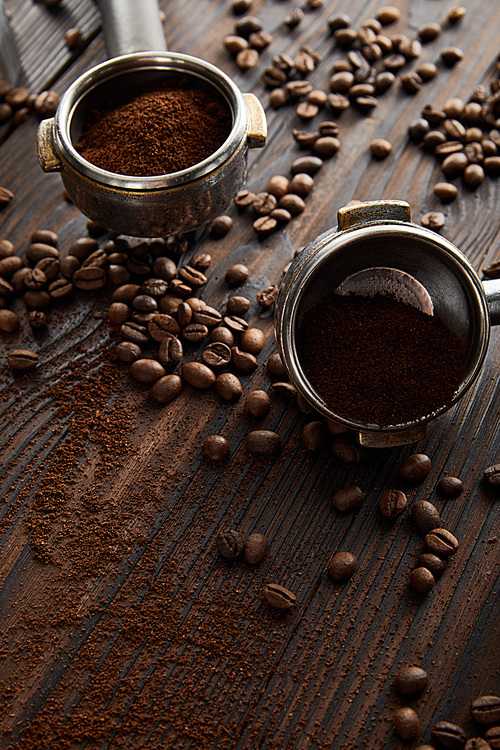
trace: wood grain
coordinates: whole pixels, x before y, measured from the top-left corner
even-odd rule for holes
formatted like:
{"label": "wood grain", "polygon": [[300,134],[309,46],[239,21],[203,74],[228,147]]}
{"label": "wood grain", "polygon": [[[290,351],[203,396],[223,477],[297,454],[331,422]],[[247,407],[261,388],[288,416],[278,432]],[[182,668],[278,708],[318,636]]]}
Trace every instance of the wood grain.
{"label": "wood grain", "polygon": [[[296,249],[336,223],[337,210],[351,199],[401,198],[410,202],[415,223],[429,210],[443,210],[447,221],[442,233],[464,251],[478,271],[498,256],[500,182],[489,178],[475,193],[461,188],[458,201],[442,207],[432,191],[441,171],[434,158],[408,141],[407,126],[427,102],[441,105],[451,96],[467,97],[493,76],[499,49],[500,5],[470,0],[464,20],[424,47],[422,60],[439,61],[439,51],[449,44],[465,50],[464,60],[451,70],[439,65],[439,75],[412,98],[398,88],[386,94],[368,118],[351,111],[339,117],[341,151],[320,170],[304,214],[264,241],[256,238],[249,217],[229,207],[235,226],[222,240],[200,232],[188,252],[208,252],[214,258],[203,297],[220,310],[231,292],[223,280],[228,266],[245,261],[252,275],[240,292],[252,300],[247,319],[267,334],[256,373],[241,377],[245,395],[235,405],[224,404],[214,391],[200,394],[187,386],[175,402],[159,407],[112,357],[117,334],[106,325],[107,293],[81,294],[53,308],[48,332],[33,338],[20,300],[13,303],[22,320],[22,331],[2,339],[1,348],[36,347],[42,363],[33,374],[15,376],[2,364],[0,618],[1,748],[175,748],[396,750],[408,746],[392,730],[392,714],[401,703],[392,686],[396,672],[411,663],[427,669],[431,682],[423,697],[411,702],[421,721],[420,743],[429,742],[432,725],[441,718],[460,724],[471,737],[479,731],[469,714],[471,700],[481,694],[500,694],[500,652],[498,594],[500,504],[497,492],[483,481],[483,469],[498,461],[500,338],[494,328],[483,373],[468,395],[430,427],[428,437],[415,446],[371,452],[353,467],[335,460],[329,449],[309,455],[302,446],[301,431],[306,419],[284,396],[274,395],[269,415],[253,422],[242,411],[248,391],[272,386],[264,364],[275,348],[272,319],[255,302],[255,291],[278,281]],[[290,131],[301,126],[292,106],[273,111],[261,72],[276,53],[294,54],[306,43],[324,58],[310,77],[315,87],[327,89],[333,61],[342,55],[326,28],[329,16],[347,11],[355,27],[378,11],[378,3],[361,0],[305,8],[304,22],[293,32],[282,25],[292,3],[260,0],[251,7],[275,39],[254,70],[240,72],[221,44],[236,22],[228,4],[213,0],[184,0],[163,5],[168,48],[206,58],[232,76],[242,90],[256,92],[267,110],[269,137],[265,150],[249,152],[248,187],[259,193],[273,174],[286,174],[300,152]],[[65,0],[53,10],[30,0],[8,1],[23,63],[25,84],[36,92],[52,86],[61,94],[78,75],[106,57],[97,8],[93,3]],[[86,231],[86,220],[63,196],[59,177],[41,172],[35,150],[37,122],[33,116],[1,144],[0,182],[16,194],[1,214],[1,237],[10,238],[22,256],[34,229],[45,226],[58,232],[61,252]],[[428,597],[417,596],[409,587],[409,576],[424,545],[407,514],[395,523],[386,522],[377,509],[381,492],[399,483],[397,469],[403,457],[418,450],[432,457],[433,471],[421,485],[405,488],[411,501],[430,498],[460,542],[460,549]],[[268,557],[258,567],[222,561],[214,547],[215,534],[226,528],[264,532],[271,542]],[[413,35],[423,22],[442,19],[449,6],[442,0],[395,0],[403,16],[394,29]],[[253,426],[278,431],[284,448],[276,460],[254,459],[245,450],[245,435]],[[263,603],[262,590],[267,582],[280,583],[295,592],[300,604],[288,616],[275,613]],[[329,558],[338,549],[348,549],[358,557],[358,569],[349,584],[334,584],[325,571]],[[357,513],[339,514],[330,503],[333,492],[348,484],[359,484],[367,496]],[[223,466],[210,465],[201,455],[202,439],[217,432],[228,438],[232,456]],[[465,492],[448,501],[436,494],[437,481],[446,473],[463,478]],[[367,146],[373,137],[389,138],[395,150],[387,160],[374,162]],[[64,32],[77,25],[86,42],[74,55],[65,48]],[[50,487],[52,505],[46,504],[45,488]]]}

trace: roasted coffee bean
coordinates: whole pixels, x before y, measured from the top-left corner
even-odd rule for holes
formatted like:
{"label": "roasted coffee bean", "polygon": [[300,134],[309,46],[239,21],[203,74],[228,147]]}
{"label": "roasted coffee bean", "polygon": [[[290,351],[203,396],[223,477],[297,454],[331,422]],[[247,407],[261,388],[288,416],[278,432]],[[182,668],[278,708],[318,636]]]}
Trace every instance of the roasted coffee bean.
{"label": "roasted coffee bean", "polygon": [[236,35],[227,35],[223,40],[224,47],[233,55],[237,55],[241,50],[248,49],[249,45],[248,40],[240,36]]}
{"label": "roasted coffee bean", "polygon": [[293,177],[290,183],[290,192],[304,198],[311,192],[314,186],[314,181],[312,177],[308,174],[304,173],[296,173]]}
{"label": "roasted coffee bean", "polygon": [[7,309],[0,309],[0,332],[5,333],[11,333],[18,329],[20,325],[19,317],[17,315],[14,311]]}
{"label": "roasted coffee bean", "polygon": [[344,93],[348,91],[354,84],[355,80],[354,75],[351,71],[338,71],[331,76],[329,84],[331,91],[336,92]]}
{"label": "roasted coffee bean", "polygon": [[306,121],[311,120],[318,114],[319,110],[318,105],[313,104],[308,101],[297,104],[296,113],[299,118]]}
{"label": "roasted coffee bean", "polygon": [[302,442],[304,449],[310,452],[316,452],[321,450],[325,446],[327,441],[328,431],[324,422],[318,421],[312,421],[305,424],[302,431]]}
{"label": "roasted coffee bean", "polygon": [[415,72],[419,75],[421,79],[424,83],[434,79],[438,72],[437,66],[431,62],[426,62],[421,64],[417,67]]}
{"label": "roasted coffee bean", "polygon": [[98,241],[92,238],[86,237],[82,237],[73,242],[69,247],[68,254],[77,257],[81,263],[99,248]]}
{"label": "roasted coffee bean", "polygon": [[164,367],[171,368],[176,366],[183,360],[183,349],[181,341],[173,334],[170,334],[162,339],[158,351],[158,356],[161,363]]}
{"label": "roasted coffee bean", "polygon": [[443,172],[448,179],[453,179],[461,175],[464,171],[468,164],[468,159],[464,152],[459,152],[451,153],[450,155],[446,156],[441,165],[441,168]]}
{"label": "roasted coffee bean", "polygon": [[484,169],[490,176],[496,177],[500,175],[500,156],[492,155],[485,158],[483,164]]}
{"label": "roasted coffee bean", "polygon": [[23,295],[23,299],[26,306],[29,310],[39,309],[47,307],[51,304],[52,299],[48,291],[42,290],[30,290]]}
{"label": "roasted coffee bean", "polygon": [[249,37],[251,33],[257,32],[262,30],[263,26],[262,22],[257,17],[248,15],[241,18],[235,25],[235,32],[245,38]]}
{"label": "roasted coffee bean", "polygon": [[141,358],[142,358],[142,351],[139,345],[130,341],[123,341],[118,344],[116,348],[116,354],[117,358],[121,361],[129,364]]}
{"label": "roasted coffee bean", "polygon": [[253,355],[255,355],[261,352],[263,348],[265,340],[264,334],[261,329],[253,328],[248,328],[242,335],[240,343],[240,348],[243,352],[247,352]]}
{"label": "roasted coffee bean", "polygon": [[293,7],[284,19],[284,24],[290,28],[294,28],[300,24],[304,18],[304,14],[303,10],[299,7]]}
{"label": "roasted coffee bean", "polygon": [[421,594],[426,594],[431,591],[435,584],[435,580],[431,570],[421,566],[413,570],[411,574],[411,584],[415,591]]}
{"label": "roasted coffee bean", "polygon": [[222,315],[214,308],[205,304],[203,306],[193,311],[193,319],[196,324],[200,324],[205,326],[208,328],[212,328],[219,325],[222,321]]}
{"label": "roasted coffee bean", "polygon": [[287,193],[289,189],[289,179],[282,175],[276,175],[271,177],[267,185],[267,193],[274,196],[275,198],[279,198]]}
{"label": "roasted coffee bean", "polygon": [[221,435],[215,434],[207,437],[202,444],[202,452],[204,456],[214,463],[222,463],[228,460],[230,455],[230,445],[226,438]]}
{"label": "roasted coffee bean", "polygon": [[330,17],[327,22],[329,30],[333,33],[336,30],[349,27],[351,23],[350,17],[346,14],[337,14],[337,15]]}
{"label": "roasted coffee bean", "polygon": [[278,225],[276,218],[270,217],[272,216],[261,216],[253,222],[253,228],[257,235],[263,237],[269,235],[277,229]]}
{"label": "roasted coffee bean", "polygon": [[209,338],[210,342],[219,342],[227,344],[230,348],[234,343],[234,337],[232,332],[227,328],[223,326],[218,326],[211,331]]}
{"label": "roasted coffee bean", "polygon": [[42,311],[33,310],[28,313],[28,322],[33,331],[39,331],[44,329],[47,327],[48,323],[47,315]]}
{"label": "roasted coffee bean", "polygon": [[113,302],[108,308],[107,313],[108,321],[113,325],[122,325],[129,318],[130,312],[130,308],[125,303],[121,302]]}
{"label": "roasted coffee bean", "polygon": [[253,390],[246,396],[244,407],[244,412],[256,418],[266,415],[269,411],[271,402],[268,394],[262,390]]}
{"label": "roasted coffee bean", "polygon": [[268,192],[261,192],[256,195],[252,206],[255,213],[260,216],[267,216],[277,205],[277,201],[276,196]]}
{"label": "roasted coffee bean", "polygon": [[418,561],[418,565],[429,569],[435,578],[439,577],[446,570],[447,566],[446,561],[434,554],[429,552],[424,552],[419,556]]}
{"label": "roasted coffee bean", "polygon": [[85,268],[81,267],[72,275],[72,281],[77,288],[82,290],[89,291],[100,289],[106,285],[106,270],[97,266],[90,266]]}
{"label": "roasted coffee bean", "polygon": [[471,709],[471,714],[474,720],[483,725],[492,725],[500,723],[500,697],[493,695],[485,695],[477,698],[472,702]]}
{"label": "roasted coffee bean", "polygon": [[485,469],[483,475],[490,485],[495,486],[495,487],[500,486],[500,463],[488,467]]}
{"label": "roasted coffee bean", "polygon": [[393,148],[391,143],[385,139],[378,138],[371,141],[369,147],[372,154],[375,158],[380,159],[384,159],[392,153]]}
{"label": "roasted coffee bean", "polygon": [[241,383],[236,375],[232,373],[222,373],[215,379],[215,389],[220,397],[224,400],[229,402],[238,400],[241,396],[243,391]]}
{"label": "roasted coffee bean", "polygon": [[276,109],[285,106],[288,102],[288,96],[285,90],[279,86],[271,91],[269,97],[269,102],[272,107]]}
{"label": "roasted coffee bean", "polygon": [[[170,283],[169,288],[169,292],[184,299],[185,299],[191,296],[193,292],[193,288],[188,284],[179,278],[174,278]],[[134,273],[138,274],[138,270],[134,270]]]}
{"label": "roasted coffee bean", "polygon": [[169,282],[174,279],[177,273],[177,269],[176,265],[172,259],[163,256],[159,256],[161,257],[156,258],[153,264],[153,271],[156,276],[163,280]]}
{"label": "roasted coffee bean", "polygon": [[458,188],[454,184],[446,182],[437,182],[434,187],[434,193],[442,202],[447,203],[451,202],[457,198],[458,194]]}
{"label": "roasted coffee bean", "polygon": [[113,291],[112,298],[114,302],[122,302],[128,304],[130,304],[134,298],[140,291],[140,286],[135,284],[126,284],[120,286]]}
{"label": "roasted coffee bean", "polygon": [[408,129],[409,136],[414,143],[419,143],[423,140],[425,136],[429,134],[430,130],[430,126],[427,120],[423,118],[419,118],[413,121],[412,121]]}
{"label": "roasted coffee bean", "polygon": [[444,227],[445,221],[445,217],[443,213],[438,211],[432,211],[427,213],[422,216],[421,221],[422,226],[432,229],[436,231]]}
{"label": "roasted coffee bean", "polygon": [[365,457],[365,452],[362,446],[343,437],[337,437],[332,443],[332,453],[334,457],[347,464],[354,464],[359,462]]}
{"label": "roasted coffee bean", "polygon": [[327,102],[327,93],[320,89],[315,89],[308,94],[307,99],[309,103],[317,105],[319,107],[323,107]]}
{"label": "roasted coffee bean", "polygon": [[231,361],[238,371],[247,374],[253,372],[258,366],[258,362],[254,355],[249,352],[243,351],[238,346],[233,346],[231,349]]}
{"label": "roasted coffee bean", "polygon": [[[305,210],[305,203],[302,197],[297,194],[293,193],[288,193],[280,198],[278,202],[278,207],[286,210],[293,216],[297,216]],[[277,297],[277,287],[275,294]],[[318,140],[324,140],[323,138]]]}
{"label": "roasted coffee bean", "polygon": [[177,310],[177,321],[182,328],[183,328],[190,324],[193,316],[193,312],[192,308],[188,303],[184,301],[179,306]]}
{"label": "roasted coffee bean", "polygon": [[285,83],[285,90],[288,95],[290,99],[295,100],[308,95],[312,90],[312,86],[310,82],[306,80],[293,80]]}
{"label": "roasted coffee bean", "polygon": [[14,193],[10,190],[4,186],[0,186],[0,207],[3,207],[9,204],[14,197]]}
{"label": "roasted coffee bean", "polygon": [[132,321],[147,326],[151,320],[155,313],[150,312],[150,313],[135,311],[133,311],[131,317]]}
{"label": "roasted coffee bean", "polygon": [[483,183],[485,174],[483,168],[480,164],[476,164],[472,163],[467,165],[464,170],[462,176],[464,184],[471,190],[475,189]]}
{"label": "roasted coffee bean", "polygon": [[259,54],[258,50],[250,48],[246,48],[239,51],[236,55],[235,61],[239,68],[243,70],[248,70],[255,67],[259,60]]}
{"label": "roasted coffee bean", "polygon": [[156,300],[152,297],[148,295],[142,294],[138,294],[132,301],[132,305],[133,309],[142,312],[155,312],[158,306]]}
{"label": "roasted coffee bean", "polygon": [[0,259],[1,259],[15,255],[15,249],[14,245],[10,240],[4,239],[0,239]]}
{"label": "roasted coffee bean", "polygon": [[420,27],[417,31],[417,35],[422,43],[427,43],[432,41],[438,37],[442,33],[442,28],[440,24],[434,22],[430,22]]}
{"label": "roasted coffee bean", "polygon": [[268,541],[266,536],[259,532],[254,532],[249,535],[245,541],[244,548],[244,557],[246,562],[253,565],[258,564],[264,560],[267,554],[268,548]]}
{"label": "roasted coffee bean", "polygon": [[207,337],[209,332],[208,327],[201,323],[191,323],[185,327],[182,331],[182,335],[185,340],[190,343],[195,344],[201,343]]}
{"label": "roasted coffee bean", "polygon": [[276,432],[268,430],[255,430],[248,433],[246,437],[246,447],[249,452],[257,456],[262,456],[266,457],[277,456],[281,451],[281,440],[279,436]]}
{"label": "roasted coffee bean", "polygon": [[464,488],[463,482],[457,477],[448,476],[444,477],[438,482],[437,489],[439,493],[448,497],[457,497],[463,492]]}
{"label": "roasted coffee bean", "polygon": [[351,553],[347,551],[338,551],[330,560],[327,567],[328,574],[336,581],[346,581],[350,579],[356,570],[357,566],[357,558]]}
{"label": "roasted coffee bean", "polygon": [[336,41],[340,46],[345,47],[351,47],[356,41],[358,37],[358,33],[355,29],[349,28],[339,28],[334,31],[334,37]]}
{"label": "roasted coffee bean", "polygon": [[290,169],[292,176],[301,173],[305,173],[312,176],[320,170],[323,163],[322,159],[316,156],[304,156],[296,159],[291,163]]}
{"label": "roasted coffee bean", "polygon": [[488,742],[492,750],[496,750],[500,749],[500,726],[495,726],[497,727],[492,727],[485,732],[485,738]]}
{"label": "roasted coffee bean", "polygon": [[58,237],[57,233],[51,230],[45,229],[38,229],[33,232],[30,237],[30,241],[32,244],[37,243],[47,244],[56,247],[58,243]]}
{"label": "roasted coffee bean", "polygon": [[[266,308],[270,307],[275,304],[278,294],[279,289],[277,285],[270,285],[264,289],[257,292],[256,297],[258,304],[262,307]],[[298,200],[302,200],[297,196],[292,196]]]}
{"label": "roasted coffee bean", "polygon": [[72,282],[66,279],[60,278],[50,283],[47,290],[50,295],[51,299],[63,299],[67,297],[72,293],[74,288]]}
{"label": "roasted coffee bean", "polygon": [[110,264],[107,269],[107,278],[110,285],[114,286],[118,286],[126,284],[130,281],[131,275],[129,271],[124,267],[122,265]]}
{"label": "roasted coffee bean", "polygon": [[395,677],[395,689],[400,695],[412,697],[417,696],[424,692],[428,685],[428,674],[424,669],[414,666],[407,666],[409,667],[402,668]]}
{"label": "roasted coffee bean", "polygon": [[184,365],[182,369],[182,378],[193,387],[202,390],[207,390],[215,383],[216,377],[212,370],[202,363],[200,362],[189,362]]}
{"label": "roasted coffee bean", "polygon": [[430,473],[432,465],[430,459],[427,455],[418,453],[408,456],[400,465],[398,470],[401,477],[406,480],[412,482],[420,482]]}
{"label": "roasted coffee bean", "polygon": [[459,543],[455,536],[445,528],[436,528],[428,533],[425,538],[425,542],[430,551],[439,556],[446,558],[454,554],[458,549]]}
{"label": "roasted coffee bean", "polygon": [[255,194],[247,189],[239,190],[234,199],[234,203],[238,208],[243,209],[253,204],[253,202],[255,199]]}
{"label": "roasted coffee bean", "polygon": [[441,521],[439,513],[436,507],[428,501],[424,500],[419,500],[413,503],[411,511],[412,519],[414,524],[422,533],[426,534],[434,529],[441,527]]}
{"label": "roasted coffee bean", "polygon": [[446,748],[449,750],[460,750],[464,747],[466,740],[466,735],[463,729],[459,726],[453,723],[446,721],[440,721],[435,724],[431,730],[431,738],[441,747]]}
{"label": "roasted coffee bean", "polygon": [[380,508],[381,512],[386,518],[393,519],[398,517],[406,510],[407,504],[407,497],[402,491],[390,489],[385,491],[380,498]]}
{"label": "roasted coffee bean", "polygon": [[35,269],[43,272],[48,282],[54,281],[58,277],[60,268],[60,261],[55,258],[50,258],[46,257],[48,258],[43,258],[35,264]]}
{"label": "roasted coffee bean", "polygon": [[319,137],[319,132],[310,132],[296,129],[292,129],[292,134],[294,138],[298,145],[302,148],[312,148],[315,142]]}
{"label": "roasted coffee bean", "polygon": [[148,324],[148,332],[153,340],[160,342],[169,337],[170,334],[177,335],[180,333],[180,327],[176,319],[170,315],[162,313],[155,313]]}
{"label": "roasted coffee bean", "polygon": [[202,361],[208,366],[212,368],[219,368],[227,365],[231,360],[231,348],[224,343],[216,342],[215,343],[211,343],[206,347],[202,353]]}
{"label": "roasted coffee bean", "polygon": [[248,322],[244,319],[234,315],[224,316],[223,321],[225,326],[235,333],[242,333],[248,329]]}
{"label": "roasted coffee bean", "polygon": [[402,87],[406,92],[410,94],[414,94],[418,93],[422,89],[423,81],[419,74],[415,71],[410,71],[412,72],[405,73],[401,75],[400,80]]}
{"label": "roasted coffee bean", "polygon": [[355,485],[348,485],[335,492],[332,498],[332,505],[340,512],[349,512],[361,505],[365,498],[365,494],[361,489],[361,488]]}
{"label": "roasted coffee bean", "polygon": [[491,746],[485,739],[478,737],[474,738],[469,738],[466,742],[465,747],[464,745],[464,750],[491,750]]}
{"label": "roasted coffee bean", "polygon": [[145,358],[136,360],[131,365],[130,372],[131,376],[139,382],[146,384],[153,384],[160,378],[166,375],[166,372],[163,366],[157,361],[153,359]]}
{"label": "roasted coffee bean", "polygon": [[269,218],[271,218],[280,223],[284,224],[291,221],[292,217],[291,213],[285,209],[281,208],[275,208],[271,213]]}
{"label": "roasted coffee bean", "polygon": [[243,552],[244,546],[244,539],[241,533],[233,529],[229,529],[229,530],[221,532],[216,536],[216,544],[219,554],[225,559],[233,561]]}
{"label": "roasted coffee bean", "polygon": [[226,304],[227,310],[230,314],[234,314],[240,316],[246,313],[249,309],[250,305],[250,301],[248,298],[241,296],[232,296],[227,300]]}
{"label": "roasted coffee bean", "polygon": [[179,278],[189,286],[193,288],[199,288],[203,286],[207,283],[207,277],[201,271],[190,266],[186,265],[179,268],[178,273]]}
{"label": "roasted coffee bean", "polygon": [[450,46],[442,49],[440,55],[442,62],[448,67],[452,67],[463,59],[464,55],[463,51],[457,47]]}
{"label": "roasted coffee bean", "polygon": [[376,13],[376,19],[383,25],[388,25],[399,21],[401,17],[401,13],[399,9],[394,6],[382,6]]}
{"label": "roasted coffee bean", "polygon": [[168,374],[156,380],[150,391],[151,398],[157,402],[162,404],[171,402],[181,393],[183,385],[181,377],[176,374]]}
{"label": "roasted coffee bean", "polygon": [[21,257],[13,255],[5,257],[0,260],[0,276],[5,279],[11,278],[16,272],[24,267],[24,263]]}
{"label": "roasted coffee bean", "polygon": [[271,385],[272,392],[277,393],[288,398],[292,399],[296,399],[298,394],[296,387],[292,384],[288,382],[276,382]]}
{"label": "roasted coffee bean", "polygon": [[120,335],[127,340],[140,345],[148,342],[149,338],[147,330],[144,326],[131,321],[128,321],[122,325],[120,329]]}
{"label": "roasted coffee bean", "polygon": [[[21,274],[21,278],[19,280],[19,285],[14,286],[9,283],[5,278],[0,277],[0,296],[6,299],[14,293],[15,288],[22,290],[24,287],[24,281],[23,281],[25,270],[21,268],[17,273]],[[16,275],[12,278],[14,279]]]}
{"label": "roasted coffee bean", "polygon": [[231,286],[238,286],[244,283],[248,279],[249,275],[249,270],[244,264],[238,263],[234,264],[228,268],[225,274],[225,281]]}
{"label": "roasted coffee bean", "polygon": [[252,47],[260,52],[268,47],[272,43],[273,39],[272,35],[268,32],[262,30],[257,32],[253,32],[249,37],[249,42]]}
{"label": "roasted coffee bean", "polygon": [[454,24],[458,22],[466,15],[467,11],[465,7],[456,5],[454,5],[445,13],[445,22],[450,24]]}
{"label": "roasted coffee bean", "polygon": [[27,349],[15,349],[7,352],[7,362],[10,368],[17,371],[27,371],[36,367],[39,361],[39,357],[37,353]]}
{"label": "roasted coffee bean", "polygon": [[268,605],[276,609],[285,611],[293,609],[298,603],[295,595],[289,590],[279,584],[269,583],[264,589],[263,595],[265,600]]}
{"label": "roasted coffee bean", "polygon": [[417,713],[412,708],[406,707],[401,707],[395,711],[393,718],[394,726],[395,729],[400,738],[406,741],[416,740],[420,733],[420,723]]}
{"label": "roasted coffee bean", "polygon": [[161,278],[149,278],[144,281],[141,286],[141,290],[143,294],[151,298],[158,299],[162,297],[167,293],[168,289],[168,284],[166,280]]}

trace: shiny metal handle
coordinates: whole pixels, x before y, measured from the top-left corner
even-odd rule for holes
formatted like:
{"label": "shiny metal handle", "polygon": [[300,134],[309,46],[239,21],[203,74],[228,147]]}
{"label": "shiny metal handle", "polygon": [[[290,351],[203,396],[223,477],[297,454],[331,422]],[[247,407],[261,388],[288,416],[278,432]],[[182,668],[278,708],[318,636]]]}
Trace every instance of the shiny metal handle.
{"label": "shiny metal handle", "polygon": [[488,305],[491,325],[500,325],[500,278],[482,281]]}
{"label": "shiny metal handle", "polygon": [[110,58],[135,52],[154,51],[166,51],[166,44],[157,0],[97,0],[101,11],[107,51]]}

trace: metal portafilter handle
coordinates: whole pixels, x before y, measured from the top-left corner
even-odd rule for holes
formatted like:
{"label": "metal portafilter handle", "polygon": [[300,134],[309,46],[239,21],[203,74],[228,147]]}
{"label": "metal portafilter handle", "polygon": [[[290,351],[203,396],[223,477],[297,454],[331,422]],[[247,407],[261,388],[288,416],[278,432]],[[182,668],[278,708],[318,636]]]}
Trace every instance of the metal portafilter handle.
{"label": "metal portafilter handle", "polygon": [[101,12],[107,51],[110,58],[135,52],[152,51],[167,51],[164,33],[160,18],[160,12],[157,0],[104,0],[97,0]]}

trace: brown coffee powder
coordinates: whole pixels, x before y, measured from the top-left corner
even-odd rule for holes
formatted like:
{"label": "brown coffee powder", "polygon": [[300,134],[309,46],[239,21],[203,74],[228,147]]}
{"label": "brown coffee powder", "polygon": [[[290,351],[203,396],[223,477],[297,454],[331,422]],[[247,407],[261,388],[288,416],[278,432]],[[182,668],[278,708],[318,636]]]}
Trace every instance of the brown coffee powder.
{"label": "brown coffee powder", "polygon": [[204,160],[216,151],[228,137],[232,126],[231,114],[226,104],[219,98],[204,89],[194,87],[184,80],[177,82],[170,82],[152,90],[143,92],[124,102],[111,104],[103,111],[92,110],[77,143],[77,149],[83,157],[94,165],[110,172],[134,176],[155,176],[173,173],[190,167]]}
{"label": "brown coffee powder", "polygon": [[417,420],[450,403],[463,377],[468,347],[435,316],[427,314],[392,297],[378,294],[372,298],[353,295],[336,295],[323,297],[305,316],[298,333],[298,347],[301,362],[311,383],[335,414],[363,423],[373,423],[383,426],[402,424]]}

